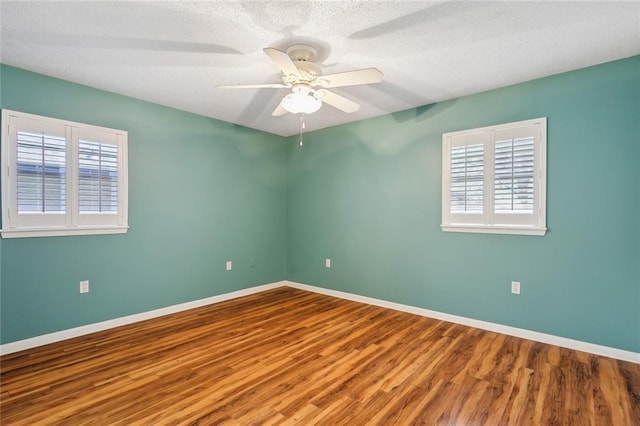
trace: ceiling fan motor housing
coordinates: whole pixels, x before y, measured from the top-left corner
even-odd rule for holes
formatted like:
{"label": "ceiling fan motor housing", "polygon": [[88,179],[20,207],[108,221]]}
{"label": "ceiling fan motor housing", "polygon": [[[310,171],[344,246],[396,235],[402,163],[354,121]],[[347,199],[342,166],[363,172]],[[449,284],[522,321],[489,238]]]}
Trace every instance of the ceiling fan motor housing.
{"label": "ceiling fan motor housing", "polygon": [[313,62],[317,56],[317,50],[311,46],[304,44],[295,44],[290,46],[286,50],[286,52],[294,62],[298,61],[309,62]]}
{"label": "ceiling fan motor housing", "polygon": [[290,46],[286,50],[286,52],[292,60],[298,70],[299,74],[298,76],[292,75],[283,75],[282,78],[284,83],[292,86],[302,83],[303,84],[314,85],[316,80],[321,74],[321,69],[314,61],[317,53],[315,49],[309,45],[298,44]]}

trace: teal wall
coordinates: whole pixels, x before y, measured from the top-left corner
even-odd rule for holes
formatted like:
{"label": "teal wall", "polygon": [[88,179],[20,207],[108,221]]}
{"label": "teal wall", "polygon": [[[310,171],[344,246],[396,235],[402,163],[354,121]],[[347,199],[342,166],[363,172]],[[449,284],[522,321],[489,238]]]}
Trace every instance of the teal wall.
{"label": "teal wall", "polygon": [[[290,137],[287,221],[287,279],[299,282],[627,350],[640,351],[640,56],[550,77],[458,99],[307,134],[302,148]],[[543,237],[450,233],[441,232],[441,133],[544,116],[548,118],[547,235]],[[518,296],[509,293],[512,279],[522,282],[522,294]],[[332,259],[332,268],[324,268],[324,258]]]}
{"label": "teal wall", "polygon": [[[0,105],[5,108],[129,130],[129,233],[122,235],[12,239],[0,239],[1,329],[4,343],[285,279],[618,348],[640,353],[640,101],[640,56],[304,135],[304,147],[298,147],[296,138],[287,139],[9,67],[0,67]],[[548,234],[543,237],[447,233],[440,232],[441,166],[441,134],[446,132],[544,116],[548,117]],[[511,280],[522,281],[522,294],[516,297],[509,292]],[[91,293],[78,294],[79,280],[91,281]],[[234,270],[226,273],[223,262],[233,260]],[[331,269],[323,268],[326,257],[333,259]]]}
{"label": "teal wall", "polygon": [[[1,107],[9,109],[126,130],[129,137],[129,233],[122,235],[113,235],[1,239],[1,342],[5,343],[272,282],[285,279],[286,141],[279,137],[203,117],[9,67],[1,66]],[[90,280],[90,294],[79,294],[79,280]],[[225,262],[233,260],[233,271],[225,272]]]}

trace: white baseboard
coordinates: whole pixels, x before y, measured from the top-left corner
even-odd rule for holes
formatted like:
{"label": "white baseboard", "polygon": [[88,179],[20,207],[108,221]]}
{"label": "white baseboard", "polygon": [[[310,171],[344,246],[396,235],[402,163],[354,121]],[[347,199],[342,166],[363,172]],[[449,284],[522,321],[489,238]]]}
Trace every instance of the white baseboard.
{"label": "white baseboard", "polygon": [[195,308],[257,293],[286,285],[286,282],[282,281],[240,290],[180,304],[109,320],[38,336],[5,344],[0,346],[0,355],[4,355],[35,347],[57,342],[80,336],[158,317]]}
{"label": "white baseboard", "polygon": [[293,282],[285,281],[286,285],[291,287],[349,300],[405,312],[477,328],[526,339],[535,341],[621,360],[640,364],[640,353],[628,351],[571,339],[524,329],[478,320],[421,308],[339,291]]}
{"label": "white baseboard", "polygon": [[289,281],[282,281],[253,287],[207,298],[180,304],[132,315],[87,325],[0,345],[0,356],[92,333],[195,308],[249,295],[280,287],[285,286],[391,309],[495,332],[539,342],[640,364],[640,353],[633,352],[523,329],[483,321],[373,298]]}

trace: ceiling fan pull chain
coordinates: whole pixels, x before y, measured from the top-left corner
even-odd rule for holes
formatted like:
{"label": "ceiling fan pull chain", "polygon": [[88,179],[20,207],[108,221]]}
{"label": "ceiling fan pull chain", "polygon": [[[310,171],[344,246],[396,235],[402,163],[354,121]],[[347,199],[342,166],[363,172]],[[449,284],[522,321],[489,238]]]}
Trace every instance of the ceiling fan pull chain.
{"label": "ceiling fan pull chain", "polygon": [[304,114],[300,114],[300,124],[301,122],[300,131],[300,138],[299,145],[302,146],[303,146],[303,142],[302,138],[303,130],[305,129]]}

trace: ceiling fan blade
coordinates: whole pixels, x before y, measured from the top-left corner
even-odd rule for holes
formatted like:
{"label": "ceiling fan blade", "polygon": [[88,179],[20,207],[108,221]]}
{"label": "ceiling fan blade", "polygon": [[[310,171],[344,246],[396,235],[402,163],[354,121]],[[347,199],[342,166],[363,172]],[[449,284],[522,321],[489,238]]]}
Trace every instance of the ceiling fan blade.
{"label": "ceiling fan blade", "polygon": [[285,88],[290,87],[286,85],[281,83],[275,83],[273,84],[263,84],[241,85],[221,85],[217,86],[217,88],[222,89],[246,89],[269,88]]}
{"label": "ceiling fan blade", "polygon": [[282,104],[280,103],[272,113],[272,116],[281,116],[287,114],[288,112],[287,110],[283,108]]}
{"label": "ceiling fan blade", "polygon": [[326,90],[320,90],[316,91],[320,94],[320,98],[323,102],[328,104],[347,113],[351,113],[355,112],[360,108],[359,104],[333,92]]}
{"label": "ceiling fan blade", "polygon": [[263,50],[269,57],[281,70],[285,75],[293,75],[301,77],[300,73],[298,69],[287,53],[271,47],[268,47],[263,49]]}
{"label": "ceiling fan blade", "polygon": [[339,73],[324,75],[318,78],[318,82],[321,87],[329,87],[327,88],[376,83],[381,82],[384,74],[379,70],[375,68],[366,68],[357,70]]}

